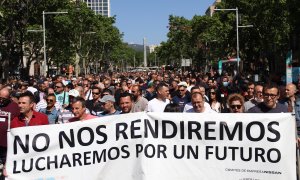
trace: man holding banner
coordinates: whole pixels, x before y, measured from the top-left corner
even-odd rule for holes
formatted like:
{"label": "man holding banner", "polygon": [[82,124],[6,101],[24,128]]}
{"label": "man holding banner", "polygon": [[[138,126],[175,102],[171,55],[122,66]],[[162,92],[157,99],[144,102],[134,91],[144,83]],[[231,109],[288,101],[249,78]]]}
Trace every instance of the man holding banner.
{"label": "man holding banner", "polygon": [[35,103],[34,99],[34,95],[31,92],[27,91],[23,93],[22,93],[19,98],[19,104],[20,112],[21,114],[13,119],[11,123],[11,128],[12,128],[24,127],[29,126],[48,125],[49,123],[47,115],[37,112],[33,110]]}
{"label": "man holding banner", "polygon": [[288,112],[288,108],[285,105],[278,103],[279,95],[279,89],[277,85],[272,83],[265,85],[263,89],[263,95],[264,101],[249,109],[248,113],[284,113]]}
{"label": "man holding banner", "polygon": [[86,112],[86,102],[84,98],[80,97],[75,97],[72,102],[72,113],[76,116],[68,120],[70,121],[68,122],[83,121],[96,118],[98,117],[87,113]]}
{"label": "man holding banner", "polygon": [[187,113],[191,113],[195,112],[196,113],[216,113],[216,111],[215,111],[210,108],[208,108],[204,105],[205,101],[203,95],[201,93],[195,92],[197,93],[193,93],[191,98],[192,102],[191,103],[193,107],[193,108],[186,111]]}

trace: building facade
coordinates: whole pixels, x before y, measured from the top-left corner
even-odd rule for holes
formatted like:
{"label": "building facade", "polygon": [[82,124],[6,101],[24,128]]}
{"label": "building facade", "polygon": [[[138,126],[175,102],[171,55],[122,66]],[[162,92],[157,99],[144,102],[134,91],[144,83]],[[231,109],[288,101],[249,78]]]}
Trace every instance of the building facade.
{"label": "building facade", "polygon": [[87,6],[94,11],[96,15],[100,15],[108,17],[110,17],[110,0],[83,0],[83,2],[87,3]]}

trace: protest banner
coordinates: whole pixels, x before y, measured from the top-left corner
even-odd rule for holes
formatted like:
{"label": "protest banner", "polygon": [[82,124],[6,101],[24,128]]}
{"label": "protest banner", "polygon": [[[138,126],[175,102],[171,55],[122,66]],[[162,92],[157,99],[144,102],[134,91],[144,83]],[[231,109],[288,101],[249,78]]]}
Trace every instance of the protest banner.
{"label": "protest banner", "polygon": [[28,127],[12,129],[8,134],[8,151],[7,168],[9,179],[51,180],[82,179],[96,180],[100,179],[107,180],[139,180],[143,179],[186,180],[193,180],[197,179],[206,180],[226,179],[235,180],[288,180],[296,180],[296,155],[295,120],[293,116],[287,113],[269,114],[228,114],[174,113],[133,113],[99,118],[75,123]]}

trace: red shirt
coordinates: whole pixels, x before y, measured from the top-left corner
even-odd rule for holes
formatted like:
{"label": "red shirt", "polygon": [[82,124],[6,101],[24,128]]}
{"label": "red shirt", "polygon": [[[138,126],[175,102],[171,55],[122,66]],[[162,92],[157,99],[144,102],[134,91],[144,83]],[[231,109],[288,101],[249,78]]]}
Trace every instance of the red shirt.
{"label": "red shirt", "polygon": [[[0,116],[0,147],[7,147],[7,137],[8,121],[8,117],[4,117]],[[0,107],[1,112],[2,111],[9,112],[11,113],[11,120],[18,116],[19,116],[20,112],[18,105],[18,104],[12,101],[8,104],[8,105],[4,107]]]}
{"label": "red shirt", "polygon": [[22,114],[14,118],[11,123],[11,128],[23,127],[30,126],[47,125],[49,124],[48,117],[48,116],[42,113],[41,113],[34,111],[33,110],[33,114],[31,119],[28,124],[27,126],[25,122],[25,118]]}

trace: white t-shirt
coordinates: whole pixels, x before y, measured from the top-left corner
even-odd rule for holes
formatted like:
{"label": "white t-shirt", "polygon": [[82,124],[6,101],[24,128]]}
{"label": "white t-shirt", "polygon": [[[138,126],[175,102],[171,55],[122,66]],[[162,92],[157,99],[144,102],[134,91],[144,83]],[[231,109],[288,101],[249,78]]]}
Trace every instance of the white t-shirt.
{"label": "white t-shirt", "polygon": [[152,99],[152,100],[148,102],[147,112],[164,112],[164,110],[166,106],[166,105],[170,103],[170,101],[171,100],[167,99],[164,101],[159,100],[156,98]]}
{"label": "white t-shirt", "polygon": [[[187,103],[184,107],[184,108],[183,112],[187,112],[188,110],[193,109],[192,103],[191,102]],[[204,105],[205,109],[211,109],[210,105],[206,102],[204,102]]]}
{"label": "white t-shirt", "polygon": [[[201,113],[218,113],[210,108],[205,107],[204,112]],[[192,109],[194,108],[190,109],[187,111],[185,112],[188,113],[195,113],[194,109]]]}

